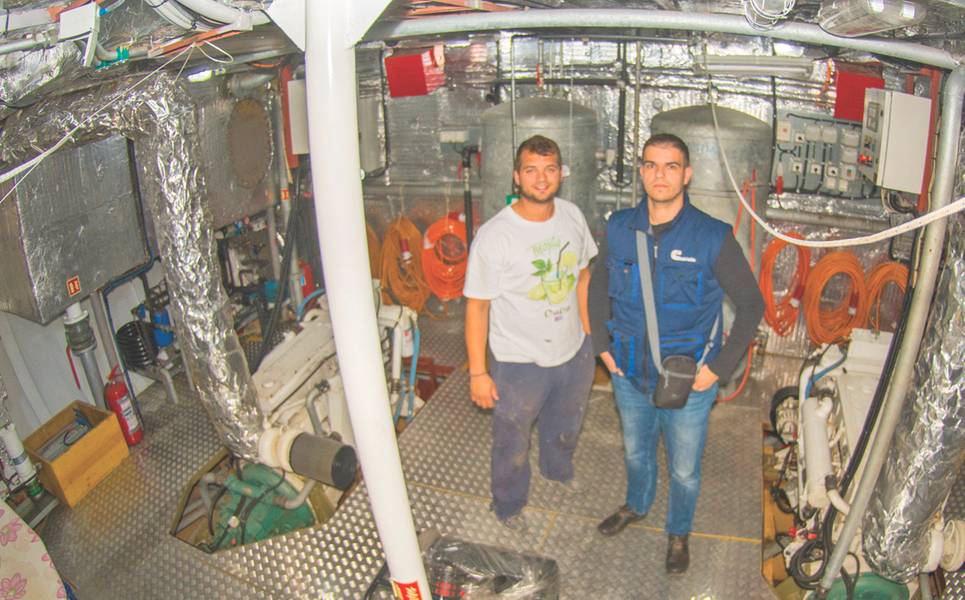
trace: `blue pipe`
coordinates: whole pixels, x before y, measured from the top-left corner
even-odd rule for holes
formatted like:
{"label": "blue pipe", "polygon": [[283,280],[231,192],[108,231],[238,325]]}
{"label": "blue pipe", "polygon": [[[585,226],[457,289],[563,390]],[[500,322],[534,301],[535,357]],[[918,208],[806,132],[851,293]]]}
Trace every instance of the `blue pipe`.
{"label": "blue pipe", "polygon": [[312,292],[301,301],[298,305],[296,309],[296,320],[300,321],[303,315],[305,309],[309,302],[315,298],[324,294],[326,289],[322,288],[318,288]]}
{"label": "blue pipe", "polygon": [[409,382],[408,417],[406,418],[411,418],[414,414],[414,406],[415,388],[417,377],[417,366],[420,352],[421,338],[421,334],[416,321],[413,321],[413,327],[414,343],[412,361],[411,359],[409,374]]}
{"label": "blue pipe", "polygon": [[809,398],[813,384],[842,364],[848,356],[844,353],[841,358],[833,364],[814,375],[810,378],[805,389],[805,398]]}
{"label": "blue pipe", "polygon": [[[408,389],[407,418],[411,418],[414,414],[414,408],[415,386],[417,375],[417,365],[420,352],[421,338],[421,334],[416,322],[413,322],[412,326],[414,338],[413,341],[413,355],[410,365],[408,381]],[[397,423],[401,415],[401,411],[403,400],[401,397],[396,405],[393,415],[393,422]]]}

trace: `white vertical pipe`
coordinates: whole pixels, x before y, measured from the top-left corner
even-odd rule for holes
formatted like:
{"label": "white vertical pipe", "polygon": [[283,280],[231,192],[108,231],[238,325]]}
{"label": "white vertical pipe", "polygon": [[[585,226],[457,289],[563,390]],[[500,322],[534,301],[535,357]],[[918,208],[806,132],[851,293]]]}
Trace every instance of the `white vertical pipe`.
{"label": "white vertical pipe", "polygon": [[806,469],[807,504],[815,508],[822,509],[827,507],[829,501],[825,481],[832,469],[827,420],[831,407],[829,401],[814,396],[802,400],[801,405],[802,418],[801,426],[803,430],[804,446],[804,454]]}
{"label": "white vertical pipe", "polygon": [[354,49],[346,35],[353,2],[310,2],[306,2],[307,45],[306,58],[309,134],[318,235],[337,351],[357,448],[375,520],[393,582],[418,586],[422,599],[429,600],[430,593],[416,535],[390,413],[368,263],[357,130],[357,88]]}

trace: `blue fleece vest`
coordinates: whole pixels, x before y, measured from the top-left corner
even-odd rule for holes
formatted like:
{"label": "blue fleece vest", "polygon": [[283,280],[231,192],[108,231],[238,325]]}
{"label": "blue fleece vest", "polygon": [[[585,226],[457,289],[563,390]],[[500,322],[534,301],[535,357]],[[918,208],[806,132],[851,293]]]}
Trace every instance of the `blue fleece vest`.
{"label": "blue fleece vest", "polygon": [[[658,375],[649,347],[646,331],[647,324],[642,300],[636,239],[637,228],[646,232],[652,264],[653,285],[662,356],[688,355],[700,361],[715,320],[721,312],[724,293],[713,272],[723,242],[730,226],[694,208],[685,195],[683,208],[656,243],[651,233],[646,198],[636,207],[615,212],[609,219],[607,227],[608,252],[607,261],[612,318],[607,324],[610,336],[610,351],[618,366],[640,392],[652,392]],[[724,325],[720,324],[706,359],[708,363],[719,353]]]}

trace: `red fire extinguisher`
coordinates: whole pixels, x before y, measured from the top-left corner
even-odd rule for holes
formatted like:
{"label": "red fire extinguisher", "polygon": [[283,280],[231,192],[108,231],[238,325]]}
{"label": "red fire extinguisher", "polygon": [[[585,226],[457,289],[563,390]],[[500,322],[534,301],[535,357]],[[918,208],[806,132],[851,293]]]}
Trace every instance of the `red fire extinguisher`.
{"label": "red fire extinguisher", "polygon": [[143,432],[123,378],[119,372],[119,365],[115,365],[109,376],[109,380],[104,389],[104,397],[107,405],[116,415],[124,437],[129,446],[134,446],[142,440]]}

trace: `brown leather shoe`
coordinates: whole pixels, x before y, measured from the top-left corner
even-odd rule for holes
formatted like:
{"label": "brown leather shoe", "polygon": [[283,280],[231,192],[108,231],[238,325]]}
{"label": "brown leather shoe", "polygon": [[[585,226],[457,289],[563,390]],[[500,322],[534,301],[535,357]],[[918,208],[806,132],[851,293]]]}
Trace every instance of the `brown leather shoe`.
{"label": "brown leather shoe", "polygon": [[683,573],[689,568],[689,559],[688,538],[687,534],[682,536],[670,534],[668,538],[668,543],[666,561],[666,571],[670,574],[678,574]]}
{"label": "brown leather shoe", "polygon": [[619,533],[630,524],[645,518],[647,514],[639,514],[635,512],[627,505],[623,505],[616,510],[613,514],[609,516],[600,523],[597,528],[600,533],[606,536],[613,536]]}

